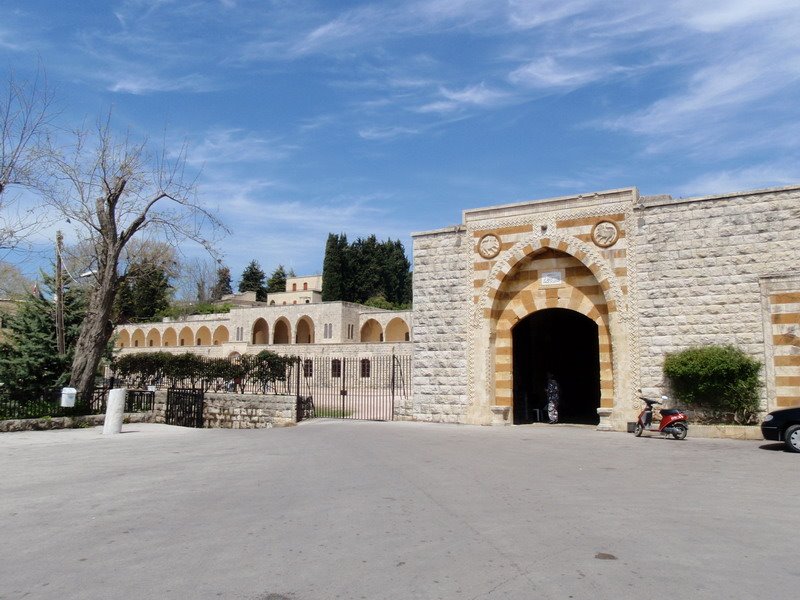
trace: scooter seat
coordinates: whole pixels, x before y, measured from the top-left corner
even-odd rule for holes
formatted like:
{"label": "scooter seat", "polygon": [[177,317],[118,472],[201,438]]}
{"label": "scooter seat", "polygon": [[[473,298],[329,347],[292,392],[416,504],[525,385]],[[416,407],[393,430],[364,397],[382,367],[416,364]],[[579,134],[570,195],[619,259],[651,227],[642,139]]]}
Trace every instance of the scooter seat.
{"label": "scooter seat", "polygon": [[667,416],[677,414],[681,412],[679,409],[662,409],[660,412],[662,416],[666,415]]}

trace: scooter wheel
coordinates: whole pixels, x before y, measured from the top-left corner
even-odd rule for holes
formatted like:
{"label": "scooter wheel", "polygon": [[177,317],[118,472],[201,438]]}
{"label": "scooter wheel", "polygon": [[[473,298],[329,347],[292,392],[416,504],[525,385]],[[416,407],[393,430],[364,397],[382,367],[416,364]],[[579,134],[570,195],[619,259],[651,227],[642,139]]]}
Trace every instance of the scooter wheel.
{"label": "scooter wheel", "polygon": [[643,431],[643,427],[641,423],[637,423],[635,427],[634,434],[636,437],[640,437],[642,435]]}
{"label": "scooter wheel", "polygon": [[682,423],[677,423],[672,426],[674,428],[674,432],[672,433],[673,437],[677,440],[682,440],[687,437],[688,429],[686,425]]}

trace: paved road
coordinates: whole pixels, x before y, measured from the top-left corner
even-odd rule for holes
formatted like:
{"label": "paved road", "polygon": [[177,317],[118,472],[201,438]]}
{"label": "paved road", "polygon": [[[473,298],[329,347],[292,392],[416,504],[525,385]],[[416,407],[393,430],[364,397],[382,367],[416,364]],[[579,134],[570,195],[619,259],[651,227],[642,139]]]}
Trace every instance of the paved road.
{"label": "paved road", "polygon": [[800,585],[799,531],[800,457],[763,442],[693,439],[680,442],[566,426],[482,427],[314,420],[292,428],[264,430],[194,430],[155,425],[126,425],[124,435],[102,437],[100,429],[0,434],[0,598],[106,599],[139,598],[282,600],[351,599],[434,599],[797,598]]}

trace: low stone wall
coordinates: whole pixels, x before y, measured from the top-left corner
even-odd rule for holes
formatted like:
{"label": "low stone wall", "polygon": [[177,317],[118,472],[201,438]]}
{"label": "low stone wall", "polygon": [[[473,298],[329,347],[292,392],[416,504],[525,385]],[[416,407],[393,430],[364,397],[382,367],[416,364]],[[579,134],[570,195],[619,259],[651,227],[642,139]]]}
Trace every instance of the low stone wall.
{"label": "low stone wall", "polygon": [[[206,393],[204,398],[203,417],[203,428],[253,429],[295,425],[296,421],[296,395],[267,395]],[[155,398],[155,413],[154,422],[165,423],[166,400],[167,391],[158,391]]]}
{"label": "low stone wall", "polygon": [[294,425],[296,421],[296,396],[256,395],[240,395],[206,394],[203,414],[205,428],[252,429]]}
{"label": "low stone wall", "polygon": [[[105,415],[85,415],[87,416],[41,418],[35,419],[21,419],[0,421],[0,432],[7,432],[60,429],[79,428],[99,426],[104,424]],[[126,413],[123,417],[123,423],[130,423],[155,422],[155,413],[151,411],[142,413]]]}

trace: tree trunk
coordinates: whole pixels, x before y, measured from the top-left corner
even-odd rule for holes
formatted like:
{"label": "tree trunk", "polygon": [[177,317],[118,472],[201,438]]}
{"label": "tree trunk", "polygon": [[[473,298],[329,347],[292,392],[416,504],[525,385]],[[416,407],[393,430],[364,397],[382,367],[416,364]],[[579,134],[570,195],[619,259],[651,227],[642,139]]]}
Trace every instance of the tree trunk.
{"label": "tree trunk", "polygon": [[113,332],[111,317],[117,284],[116,261],[112,261],[114,266],[106,265],[104,269],[99,272],[97,286],[92,291],[86,316],[81,326],[75,350],[70,379],[71,385],[76,388],[81,397],[88,398],[94,387],[94,382],[101,359]]}

